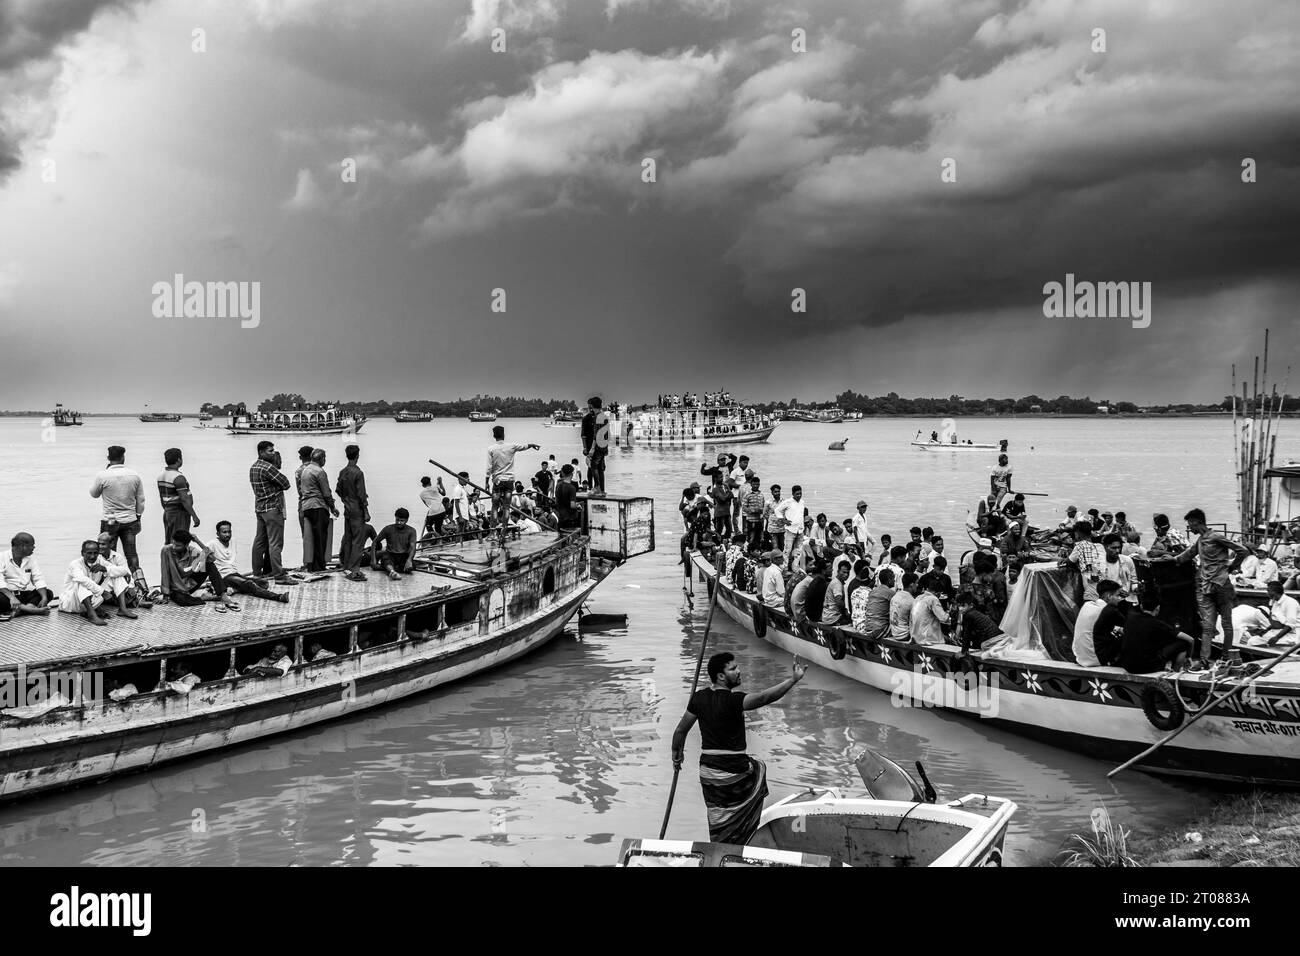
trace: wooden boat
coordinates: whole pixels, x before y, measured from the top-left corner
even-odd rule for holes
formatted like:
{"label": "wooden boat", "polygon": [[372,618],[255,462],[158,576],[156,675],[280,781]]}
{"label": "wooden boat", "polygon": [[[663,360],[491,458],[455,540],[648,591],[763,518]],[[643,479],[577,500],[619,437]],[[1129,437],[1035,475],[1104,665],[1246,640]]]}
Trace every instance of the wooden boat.
{"label": "wooden boat", "polygon": [[80,419],[80,415],[78,412],[67,410],[59,403],[58,403],[52,417],[54,426],[59,427],[64,427],[81,426],[84,424]]}
{"label": "wooden boat", "polygon": [[909,443],[914,447],[938,451],[947,450],[982,450],[999,449],[999,444],[964,442],[914,441]]}
{"label": "wooden boat", "polygon": [[580,426],[582,418],[582,413],[573,411],[565,411],[557,410],[552,413],[551,417],[544,425],[544,427],[563,427],[576,428]]}
{"label": "wooden boat", "polygon": [[200,422],[207,422],[213,420],[213,415],[208,412],[200,412],[198,418]]}
{"label": "wooden boat", "polygon": [[733,404],[725,405],[662,408],[646,406],[639,412],[625,410],[626,418],[620,417],[611,427],[611,432],[617,432],[621,444],[657,447],[680,447],[704,444],[737,444],[763,442],[769,438],[779,423],[775,419],[751,407]]}
{"label": "wooden boat", "polygon": [[[1074,584],[1055,562],[1025,566],[1001,625],[1009,646],[961,657],[959,648],[948,645],[924,645],[817,624],[794,626],[785,610],[767,608],[751,594],[737,591],[725,580],[719,585],[714,568],[697,552],[691,562],[710,588],[721,587],[717,606],[741,626],[772,644],[837,673],[892,694],[898,706],[938,706],[977,718],[982,722],[1115,764],[1140,753],[1244,677],[1209,674],[1130,674],[1117,667],[1083,667],[1048,649],[1070,646],[1074,609],[1062,607],[1058,596],[1072,592]],[[1287,787],[1300,786],[1300,663],[1287,660],[1238,695],[1220,703],[1172,742],[1154,753],[1137,767],[1150,772]]]}
{"label": "wooden boat", "polygon": [[860,769],[865,761],[876,766],[886,765],[891,776],[901,774],[913,790],[883,797],[869,785],[867,798],[847,798],[836,788],[812,788],[787,797],[764,809],[755,835],[743,846],[672,840],[624,840],[620,849],[618,867],[670,866],[693,867],[764,866],[827,867],[973,867],[1002,865],[1005,834],[1017,806],[1009,800],[973,793],[947,804],[934,804],[932,791],[927,798],[903,770],[870,750],[857,759]]}
{"label": "wooden boat", "polygon": [[144,423],[172,423],[181,421],[181,415],[174,413],[144,413],[139,416],[139,420]]}
{"label": "wooden boat", "polygon": [[332,406],[322,410],[280,410],[253,413],[245,412],[232,417],[227,429],[232,434],[278,435],[287,434],[317,435],[352,434],[360,431],[367,420],[364,415],[344,412]]}
{"label": "wooden boat", "polygon": [[[416,572],[395,582],[374,573],[363,584],[334,573],[290,589],[287,605],[243,596],[241,613],[168,605],[141,611],[138,621],[115,619],[106,627],[93,627],[76,615],[29,616],[8,621],[0,648],[0,801],[85,783],[308,726],[395,701],[477,673],[523,655],[556,637],[602,579],[623,560],[653,549],[653,501],[609,496],[589,503],[584,531],[562,535],[546,532],[515,538],[505,552],[484,542],[439,540],[420,547]],[[293,662],[287,673],[244,674],[278,644],[285,645]],[[167,682],[169,663],[180,660],[201,681],[191,688]],[[46,699],[14,705],[13,690],[39,679]],[[141,692],[112,700],[107,691],[130,684]],[[318,643],[334,656],[308,661],[310,649]]]}
{"label": "wooden boat", "polygon": [[789,421],[820,423],[842,423],[845,419],[845,413],[837,407],[821,408],[795,408],[786,409],[782,420]]}
{"label": "wooden boat", "polygon": [[433,421],[433,415],[429,412],[411,412],[403,410],[394,416],[394,420],[399,423],[425,422],[429,422]]}

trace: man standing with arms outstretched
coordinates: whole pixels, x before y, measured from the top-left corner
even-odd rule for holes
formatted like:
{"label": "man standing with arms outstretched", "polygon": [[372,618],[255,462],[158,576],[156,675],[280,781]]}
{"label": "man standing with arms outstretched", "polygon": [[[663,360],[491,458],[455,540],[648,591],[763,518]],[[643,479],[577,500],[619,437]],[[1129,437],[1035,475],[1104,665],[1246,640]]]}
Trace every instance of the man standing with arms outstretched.
{"label": "man standing with arms outstretched", "polygon": [[687,734],[698,719],[701,733],[700,773],[712,842],[743,846],[756,831],[767,790],[765,764],[746,753],[744,712],[781,700],[803,677],[807,668],[795,657],[790,678],[757,693],[745,693],[738,689],[743,675],[732,653],[723,652],[712,656],[708,662],[709,687],[694,693],[674,733],[672,744],[672,757],[675,770],[682,767]]}
{"label": "man standing with arms outstretched", "polygon": [[1216,620],[1221,618],[1224,637],[1223,656],[1225,660],[1230,659],[1234,636],[1232,615],[1236,594],[1230,578],[1230,570],[1235,561],[1249,554],[1247,548],[1208,528],[1204,511],[1195,507],[1185,515],[1188,531],[1199,537],[1192,545],[1176,556],[1157,559],[1182,563],[1197,559],[1197,596],[1201,619],[1201,639],[1199,660],[1190,665],[1193,671],[1208,668],[1213,638],[1216,633]]}
{"label": "man standing with arms outstretched", "polygon": [[534,443],[522,444],[505,442],[505,430],[503,426],[494,426],[492,431],[495,441],[487,448],[487,465],[485,487],[492,492],[494,509],[502,542],[504,546],[509,509],[509,501],[514,489],[514,460],[516,452],[530,450],[540,450],[540,445]]}

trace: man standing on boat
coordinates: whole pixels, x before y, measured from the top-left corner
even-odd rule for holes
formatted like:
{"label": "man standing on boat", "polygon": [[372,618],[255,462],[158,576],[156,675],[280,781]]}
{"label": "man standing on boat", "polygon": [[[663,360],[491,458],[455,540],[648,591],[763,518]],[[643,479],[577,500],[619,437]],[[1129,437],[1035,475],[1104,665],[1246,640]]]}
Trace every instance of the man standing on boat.
{"label": "man standing on boat", "polygon": [[603,496],[605,492],[605,460],[608,454],[609,440],[608,416],[602,409],[602,399],[597,396],[588,399],[588,409],[581,422],[581,437],[584,456],[588,464],[587,473],[592,494]]}
{"label": "man standing on boat", "polygon": [[340,550],[340,563],[349,579],[356,581],[365,581],[367,577],[359,571],[361,557],[365,551],[363,544],[365,528],[370,519],[364,472],[358,466],[360,447],[351,443],[345,449],[347,464],[339,473],[335,491],[343,505],[345,530]]}
{"label": "man standing on boat", "polygon": [[169,542],[175,530],[190,530],[191,526],[198,528],[200,521],[194,508],[192,492],[188,480],[180,471],[183,466],[182,451],[177,448],[169,448],[164,453],[165,471],[159,475],[157,482],[163,514],[164,540]]}
{"label": "man standing on boat", "polygon": [[140,567],[135,539],[141,529],[140,518],[145,507],[143,483],[138,473],[125,466],[125,447],[115,445],[108,448],[108,467],[97,475],[90,490],[91,497],[102,499],[103,510],[100,531],[113,535],[114,546],[120,541],[124,555],[133,574],[137,573]]}
{"label": "man standing on boat", "polygon": [[485,485],[492,493],[495,514],[503,544],[504,544],[508,519],[508,505],[510,497],[514,490],[514,461],[517,451],[540,450],[540,445],[534,443],[522,444],[505,442],[505,430],[503,426],[493,426],[492,433],[495,440],[487,449],[487,465]]}
{"label": "man standing on boat", "polygon": [[1224,638],[1223,653],[1225,659],[1229,658],[1234,638],[1232,614],[1236,593],[1230,579],[1230,570],[1235,561],[1248,555],[1247,549],[1223,535],[1208,528],[1204,511],[1196,507],[1185,515],[1189,532],[1197,537],[1195,543],[1176,556],[1159,559],[1184,563],[1198,557],[1197,595],[1201,618],[1201,636],[1200,657],[1192,669],[1203,669],[1208,666],[1212,643],[1215,636],[1217,619],[1221,619]]}
{"label": "man standing on boat", "polygon": [[279,469],[281,459],[272,441],[262,440],[257,445],[258,458],[250,468],[250,481],[255,501],[256,532],[252,548],[252,569],[254,575],[270,575],[279,584],[297,584],[289,578],[282,564],[285,517],[285,504],[284,491],[290,487],[289,479]]}
{"label": "man standing on boat", "polygon": [[744,713],[780,700],[803,678],[807,668],[795,657],[791,677],[758,693],[745,693],[738,688],[743,679],[740,667],[731,653],[723,652],[712,656],[707,664],[711,687],[694,693],[674,733],[672,744],[672,757],[675,770],[680,770],[684,760],[684,744],[691,728],[698,720],[701,734],[700,774],[712,842],[743,846],[757,830],[764,799],[768,793],[765,764],[747,754]]}

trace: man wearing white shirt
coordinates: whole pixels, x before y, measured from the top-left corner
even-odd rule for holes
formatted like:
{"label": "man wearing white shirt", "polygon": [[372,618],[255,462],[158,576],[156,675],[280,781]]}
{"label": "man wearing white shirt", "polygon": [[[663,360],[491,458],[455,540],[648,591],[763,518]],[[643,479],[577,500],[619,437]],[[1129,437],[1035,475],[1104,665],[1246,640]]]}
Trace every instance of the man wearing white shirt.
{"label": "man wearing white shirt", "polygon": [[268,600],[284,603],[288,603],[289,597],[287,592],[276,592],[263,587],[254,580],[245,575],[239,570],[234,557],[232,522],[222,521],[216,525],[216,538],[207,543],[206,547],[212,556],[212,561],[224,584],[233,591]]}
{"label": "man wearing white shirt", "polygon": [[464,471],[459,473],[457,483],[453,485],[448,496],[451,503],[451,514],[460,531],[466,531],[471,516],[469,502],[469,491],[468,487],[469,473]]}
{"label": "man wearing white shirt", "polygon": [[764,604],[768,607],[779,609],[784,608],[785,594],[785,580],[781,568],[784,559],[779,551],[764,552],[762,559],[762,566],[759,572],[759,593]]}
{"label": "man wearing white shirt", "polygon": [[135,538],[141,531],[140,517],[145,508],[144,486],[139,474],[125,466],[125,447],[113,445],[108,448],[108,466],[96,476],[90,491],[91,497],[101,499],[103,510],[100,532],[106,531],[113,535],[115,547],[119,539],[128,564],[133,573],[140,569]]}
{"label": "man wearing white shirt", "polygon": [[1290,644],[1300,641],[1300,603],[1295,598],[1285,594],[1282,582],[1275,580],[1267,585],[1269,595],[1268,612],[1273,624],[1268,633],[1269,643],[1281,643]]}
{"label": "man wearing white shirt", "polygon": [[118,605],[118,614],[123,617],[134,619],[138,616],[128,610],[127,600],[136,598],[137,593],[133,585],[133,575],[124,559],[114,551],[112,534],[102,531],[98,538],[99,551],[97,564],[105,569],[101,572],[93,572],[94,579],[112,594]]}
{"label": "man wearing white shirt", "polygon": [[864,557],[870,562],[871,550],[875,547],[876,541],[869,532],[866,514],[869,504],[864,500],[858,500],[857,505],[857,513],[852,520],[851,532],[855,541],[861,549]]}
{"label": "man wearing white shirt", "polygon": [[83,541],[80,557],[70,563],[59,603],[59,611],[82,615],[91,623],[98,626],[104,626],[109,618],[99,611],[106,588],[95,580],[97,573],[106,570],[98,562],[99,544],[94,540]]}
{"label": "man wearing white shirt", "polygon": [[1080,607],[1074,627],[1072,646],[1076,662],[1082,666],[1091,667],[1101,666],[1094,647],[1093,632],[1096,622],[1101,613],[1108,605],[1100,597],[1086,602]]}
{"label": "man wearing white shirt", "polygon": [[1260,546],[1255,548],[1252,554],[1243,560],[1239,571],[1242,585],[1248,587],[1265,587],[1273,581],[1279,580],[1279,569],[1277,563],[1270,557],[1266,548]]}
{"label": "man wearing white shirt", "polygon": [[1118,534],[1110,533],[1103,540],[1105,557],[1100,566],[1099,580],[1110,580],[1120,584],[1123,599],[1136,605],[1138,581],[1135,563],[1129,556],[1122,554],[1122,539]]}
{"label": "man wearing white shirt", "polygon": [[791,497],[782,502],[776,509],[776,514],[783,520],[786,537],[785,563],[790,566],[793,556],[803,548],[805,541],[805,521],[807,517],[807,508],[802,499],[802,487],[796,484],[791,490]]}
{"label": "man wearing white shirt", "polygon": [[49,613],[49,605],[53,598],[52,592],[48,587],[41,571],[34,558],[35,540],[31,533],[19,532],[11,539],[11,550],[0,573],[0,616],[7,617],[13,613],[45,615]]}

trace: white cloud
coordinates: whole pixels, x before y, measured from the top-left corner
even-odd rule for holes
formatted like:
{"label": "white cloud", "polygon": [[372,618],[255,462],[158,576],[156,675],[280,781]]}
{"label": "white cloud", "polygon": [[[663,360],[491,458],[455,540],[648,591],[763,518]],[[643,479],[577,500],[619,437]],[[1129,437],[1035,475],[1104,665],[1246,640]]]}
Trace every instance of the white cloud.
{"label": "white cloud", "polygon": [[282,208],[289,211],[305,211],[320,208],[324,203],[324,197],[311,171],[305,168],[298,171],[294,194],[282,204]]}
{"label": "white cloud", "polygon": [[564,0],[471,0],[471,12],[467,18],[461,39],[468,42],[480,41],[489,37],[494,28],[501,27],[507,32],[507,49],[509,49],[509,34],[515,32],[532,34],[548,29],[558,22],[563,10]]}

